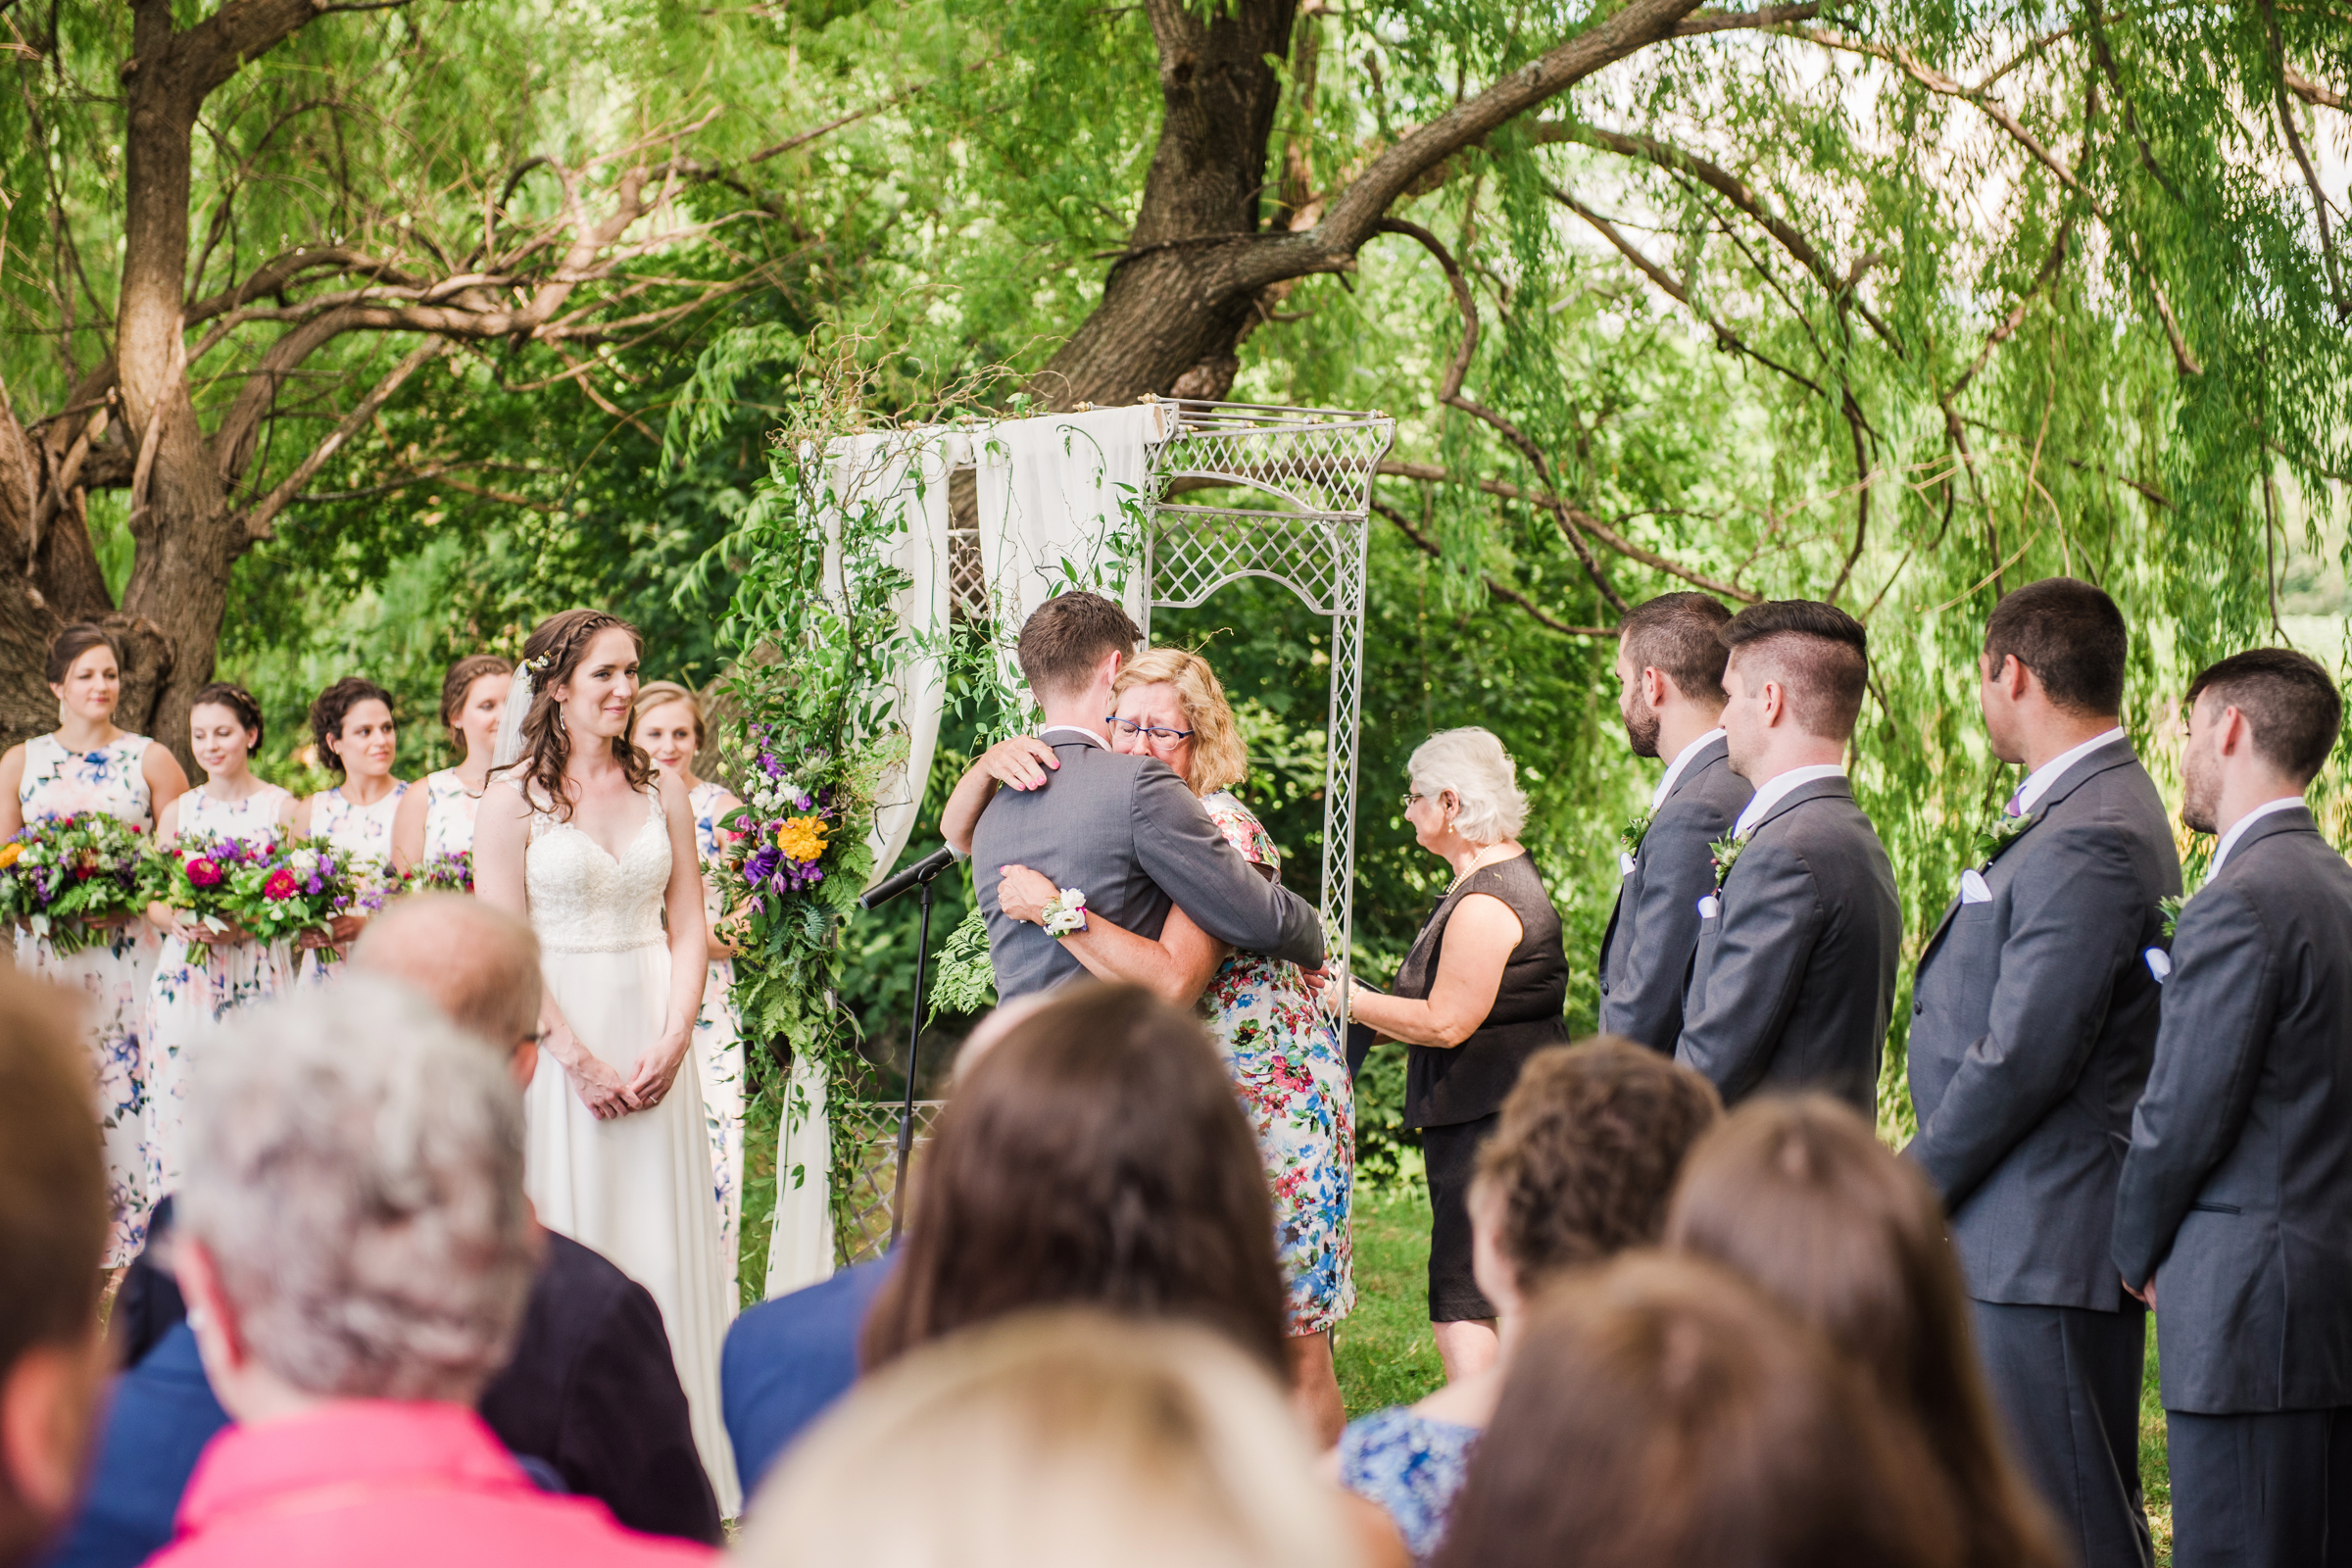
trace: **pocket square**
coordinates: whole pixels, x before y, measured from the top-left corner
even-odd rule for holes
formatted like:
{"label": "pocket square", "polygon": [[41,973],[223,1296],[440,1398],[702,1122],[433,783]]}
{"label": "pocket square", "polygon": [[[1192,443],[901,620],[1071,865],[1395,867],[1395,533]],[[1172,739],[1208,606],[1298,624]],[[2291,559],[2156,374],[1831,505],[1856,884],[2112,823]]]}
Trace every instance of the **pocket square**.
{"label": "pocket square", "polygon": [[1630,877],[1635,867],[1635,859],[1633,856],[1626,854],[1621,851],[1618,857],[1620,866],[1621,878]]}
{"label": "pocket square", "polygon": [[2173,967],[2169,955],[2164,949],[2151,947],[2145,950],[2143,956],[2152,976],[2161,987],[2168,979]]}
{"label": "pocket square", "polygon": [[1963,871],[1959,884],[1959,898],[1962,906],[1991,902],[1993,897],[1983,875],[1974,867]]}
{"label": "pocket square", "polygon": [[1702,920],[1714,918],[1720,913],[1720,902],[1713,894],[1701,898],[1696,904],[1697,910]]}

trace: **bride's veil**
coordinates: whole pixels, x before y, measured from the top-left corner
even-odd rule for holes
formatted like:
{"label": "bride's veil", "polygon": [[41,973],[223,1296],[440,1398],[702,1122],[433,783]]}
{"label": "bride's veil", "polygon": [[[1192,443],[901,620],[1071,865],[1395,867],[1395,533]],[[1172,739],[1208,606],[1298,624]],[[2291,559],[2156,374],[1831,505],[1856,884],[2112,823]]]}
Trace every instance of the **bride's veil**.
{"label": "bride's veil", "polygon": [[533,701],[532,661],[518,661],[504,711],[493,755],[493,769],[506,768],[519,760],[522,750],[522,727]]}

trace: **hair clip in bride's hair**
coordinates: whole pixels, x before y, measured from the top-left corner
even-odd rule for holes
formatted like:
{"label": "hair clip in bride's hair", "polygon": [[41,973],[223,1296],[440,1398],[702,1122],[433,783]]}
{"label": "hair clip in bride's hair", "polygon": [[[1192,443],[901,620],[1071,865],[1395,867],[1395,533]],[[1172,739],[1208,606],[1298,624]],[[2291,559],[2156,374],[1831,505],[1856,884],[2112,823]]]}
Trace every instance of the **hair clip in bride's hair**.
{"label": "hair clip in bride's hair", "polygon": [[526,672],[534,675],[543,672],[552,662],[552,654],[544,653],[536,658],[523,660],[519,667]]}

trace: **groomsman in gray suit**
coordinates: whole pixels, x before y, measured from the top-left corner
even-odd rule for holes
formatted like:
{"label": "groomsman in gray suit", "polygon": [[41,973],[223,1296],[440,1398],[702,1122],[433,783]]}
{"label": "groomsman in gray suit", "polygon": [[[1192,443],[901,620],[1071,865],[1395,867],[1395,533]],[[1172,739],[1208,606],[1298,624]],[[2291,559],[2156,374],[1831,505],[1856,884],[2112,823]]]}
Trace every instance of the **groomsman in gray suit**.
{"label": "groomsman in gray suit", "polygon": [[1728,835],[1754,789],[1732,769],[1720,717],[1727,700],[1723,682],[1728,650],[1720,633],[1733,614],[1705,593],[1677,592],[1650,599],[1619,621],[1616,672],[1621,684],[1620,711],[1632,749],[1639,757],[1671,759],[1651,797],[1649,812],[1628,827],[1620,843],[1621,885],[1601,949],[1598,1030],[1671,1054],[1682,1030],[1684,994],[1700,930],[1697,903],[1715,886],[1710,844]]}
{"label": "groomsman in gray suit", "polygon": [[2130,636],[2119,609],[2094,585],[2053,577],[2007,594],[1989,615],[1980,662],[1982,709],[1992,753],[2029,776],[1987,829],[1916,970],[1908,1069],[1920,1132],[1906,1151],[1939,1191],[1948,1212],[1989,1382],[2023,1467],[2035,1479],[2082,1568],[2148,1563],[2151,1549],[2137,1475],[2137,1417],[2145,1313],[2124,1296],[2110,1257],[2116,1183],[2157,1032],[2163,899],[2180,891],[2179,861],[2163,803],[2119,723]]}
{"label": "groomsman in gray suit", "polygon": [[1044,713],[1037,739],[1052,751],[1051,770],[1033,769],[1043,787],[1004,790],[990,801],[974,832],[970,853],[1001,1000],[1079,979],[1086,971],[1053,934],[1004,914],[997,893],[1004,864],[1023,864],[1083,895],[1078,930],[1090,911],[1152,940],[1159,936],[1171,906],[1181,906],[1203,931],[1241,951],[1262,953],[1319,971],[1325,955],[1321,919],[1313,906],[1263,875],[1231,847],[1183,779],[1156,758],[1110,751],[1111,686],[1138,639],[1134,623],[1118,606],[1093,593],[1067,592],[1046,602],[1023,623],[1015,658]]}
{"label": "groomsman in gray suit", "polygon": [[1891,867],[1873,826],[1854,801],[1841,761],[1867,689],[1867,637],[1854,617],[1829,604],[1789,600],[1747,607],[1725,625],[1727,704],[1722,714],[1731,767],[1755,788],[1714,861],[1714,887],[1696,902],[1699,931],[1676,1056],[1713,1081],[1728,1106],[1762,1089],[1821,1089],[1871,1114],[1894,988],[1902,925]]}
{"label": "groomsman in gray suit", "polygon": [[2113,1257],[2126,1287],[2155,1309],[2168,1428],[2176,1563],[2182,1566],[2352,1564],[2352,867],[2319,833],[2302,796],[2339,738],[2343,705],[2324,668],[2300,653],[2270,649],[2243,653],[2206,669],[2192,686],[2181,820],[2196,831],[2221,834],[2207,882],[2179,917],[2152,1071],[2134,1116],[2117,1195]]}

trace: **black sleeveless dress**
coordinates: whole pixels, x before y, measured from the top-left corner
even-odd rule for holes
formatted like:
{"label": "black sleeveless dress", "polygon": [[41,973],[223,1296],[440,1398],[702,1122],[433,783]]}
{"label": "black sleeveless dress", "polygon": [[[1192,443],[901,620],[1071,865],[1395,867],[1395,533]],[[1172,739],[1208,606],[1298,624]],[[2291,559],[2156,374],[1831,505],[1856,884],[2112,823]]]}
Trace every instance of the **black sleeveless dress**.
{"label": "black sleeveless dress", "polygon": [[1477,893],[1498,898],[1518,916],[1523,935],[1506,961],[1494,1005],[1477,1031],[1456,1048],[1408,1046],[1405,1125],[1423,1130],[1423,1152],[1434,1211],[1428,1289],[1432,1322],[1492,1318],[1495,1310],[1478,1289],[1472,1271],[1467,1197],[1478,1153],[1529,1054],[1568,1039],[1563,1013],[1569,981],[1559,917],[1529,858],[1524,854],[1474,871],[1441,899],[1396,975],[1395,996],[1426,1001],[1440,965],[1447,923],[1462,899]]}

